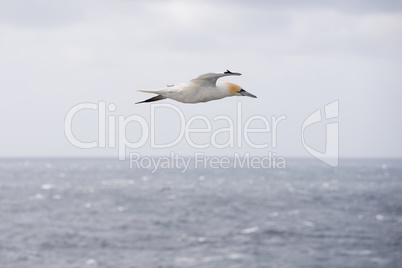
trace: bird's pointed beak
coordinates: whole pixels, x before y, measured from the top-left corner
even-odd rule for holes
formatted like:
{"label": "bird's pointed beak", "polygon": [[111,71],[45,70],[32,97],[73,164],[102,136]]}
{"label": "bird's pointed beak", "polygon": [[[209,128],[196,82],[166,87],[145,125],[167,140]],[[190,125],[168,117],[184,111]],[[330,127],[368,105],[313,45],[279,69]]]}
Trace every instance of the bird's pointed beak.
{"label": "bird's pointed beak", "polygon": [[243,89],[242,88],[239,92],[241,95],[250,97],[254,98],[258,98],[256,96],[248,92]]}

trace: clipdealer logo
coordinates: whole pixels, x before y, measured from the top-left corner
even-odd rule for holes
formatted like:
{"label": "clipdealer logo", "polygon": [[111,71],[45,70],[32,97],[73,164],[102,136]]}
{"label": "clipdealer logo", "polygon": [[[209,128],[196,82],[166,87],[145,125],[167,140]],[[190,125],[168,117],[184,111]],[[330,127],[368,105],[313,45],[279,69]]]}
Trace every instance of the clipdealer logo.
{"label": "clipdealer logo", "polygon": [[[138,114],[134,114],[127,116],[110,114],[116,111],[117,107],[114,103],[107,104],[104,100],[97,103],[81,103],[74,106],[67,112],[64,124],[65,136],[70,143],[78,148],[86,149],[97,148],[117,148],[118,160],[125,160],[128,154],[130,158],[130,168],[134,164],[138,167],[148,168],[158,166],[154,163],[165,163],[165,167],[170,167],[175,165],[168,165],[166,159],[174,159],[170,157],[163,157],[154,161],[138,154],[135,150],[147,145],[152,149],[160,149],[173,148],[184,140],[195,150],[200,150],[212,147],[217,149],[234,148],[241,148],[245,145],[253,149],[277,148],[278,130],[280,122],[287,119],[286,115],[266,117],[261,115],[254,115],[244,120],[242,114],[242,104],[238,101],[235,118],[221,114],[210,119],[203,115],[195,115],[187,119],[181,109],[171,104],[150,104],[150,121]],[[317,110],[303,122],[301,133],[302,144],[306,151],[322,162],[334,167],[338,166],[338,123],[327,123],[326,142],[326,150],[322,153],[306,144],[304,130],[311,125],[322,121],[321,111]],[[98,116],[97,140],[89,141],[79,140],[73,133],[73,120],[82,110],[94,110]],[[169,109],[175,114],[180,123],[178,127],[179,133],[174,139],[166,143],[158,143],[156,137],[156,117],[157,110]],[[240,154],[236,153],[228,159],[235,159],[231,166],[235,166],[236,162],[241,163],[240,167],[255,168],[259,167],[268,168],[283,168],[287,166],[284,157],[277,156],[275,152],[267,152],[267,157],[250,157],[249,153],[244,154],[242,161]],[[338,100],[325,106],[325,119],[338,118]],[[217,164],[217,158],[205,157],[203,161],[209,163],[208,167],[215,168],[228,168],[227,161],[225,157]],[[139,124],[138,132],[141,138],[132,142],[127,136],[127,127],[131,124]],[[254,133],[260,133],[269,136],[270,143],[256,143],[249,135]],[[199,162],[199,156],[203,154],[194,150],[194,156],[187,160],[176,154],[175,159],[181,159],[181,163]],[[209,142],[199,143],[192,139],[191,134],[200,133],[209,136]],[[213,130],[214,124],[218,121],[224,122],[227,127]],[[262,122],[264,128],[252,128],[251,124],[257,121]],[[193,122],[203,122],[206,127],[202,128],[193,128]],[[216,137],[221,134],[226,134],[227,138],[224,143]]]}
{"label": "clipdealer logo", "polygon": [[[309,146],[306,142],[304,133],[306,128],[312,125],[323,121],[322,113],[320,108],[313,113],[304,121],[302,126],[301,137],[303,146],[312,156],[321,161],[333,167],[337,167],[339,162],[339,122],[330,122],[326,124],[325,151],[321,152]],[[325,120],[329,120],[334,119],[339,117],[339,101],[337,100],[324,106],[324,110]]]}

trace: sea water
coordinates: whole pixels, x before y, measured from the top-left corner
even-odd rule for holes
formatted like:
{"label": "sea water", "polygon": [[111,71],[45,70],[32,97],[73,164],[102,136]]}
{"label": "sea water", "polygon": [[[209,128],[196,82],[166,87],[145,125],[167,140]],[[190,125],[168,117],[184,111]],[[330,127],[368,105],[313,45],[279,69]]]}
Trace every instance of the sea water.
{"label": "sea water", "polygon": [[128,162],[109,159],[1,159],[0,164],[0,267],[8,268],[29,267],[139,267],[307,267],[402,267],[402,161],[386,159],[343,159],[337,168],[328,167],[317,160],[289,159],[285,168],[278,169],[228,168],[190,168],[183,173],[177,169],[162,169],[152,173],[149,169],[131,169]]}

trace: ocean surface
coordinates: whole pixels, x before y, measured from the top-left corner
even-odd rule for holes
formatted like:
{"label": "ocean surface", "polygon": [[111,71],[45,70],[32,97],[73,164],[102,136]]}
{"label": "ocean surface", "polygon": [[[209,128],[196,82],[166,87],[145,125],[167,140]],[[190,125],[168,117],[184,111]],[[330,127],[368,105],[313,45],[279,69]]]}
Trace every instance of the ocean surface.
{"label": "ocean surface", "polygon": [[142,268],[153,267],[248,267],[304,267],[308,268],[321,267],[402,267],[402,160],[379,159],[375,160],[341,160],[338,168],[329,167],[314,159],[288,159],[285,169],[233,169],[191,168],[184,173],[177,169],[163,169],[153,173],[149,170],[130,168],[128,162],[108,159],[1,159],[0,164],[0,268],[111,267],[115,268],[134,267]]}

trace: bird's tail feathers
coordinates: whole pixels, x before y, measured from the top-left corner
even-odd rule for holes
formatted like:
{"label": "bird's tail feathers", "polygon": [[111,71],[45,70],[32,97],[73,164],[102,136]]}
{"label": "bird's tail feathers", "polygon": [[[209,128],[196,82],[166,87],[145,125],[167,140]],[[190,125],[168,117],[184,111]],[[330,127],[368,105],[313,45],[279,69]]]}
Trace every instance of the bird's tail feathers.
{"label": "bird's tail feathers", "polygon": [[152,93],[156,94],[156,92],[149,90],[137,90],[140,92],[148,93]]}

